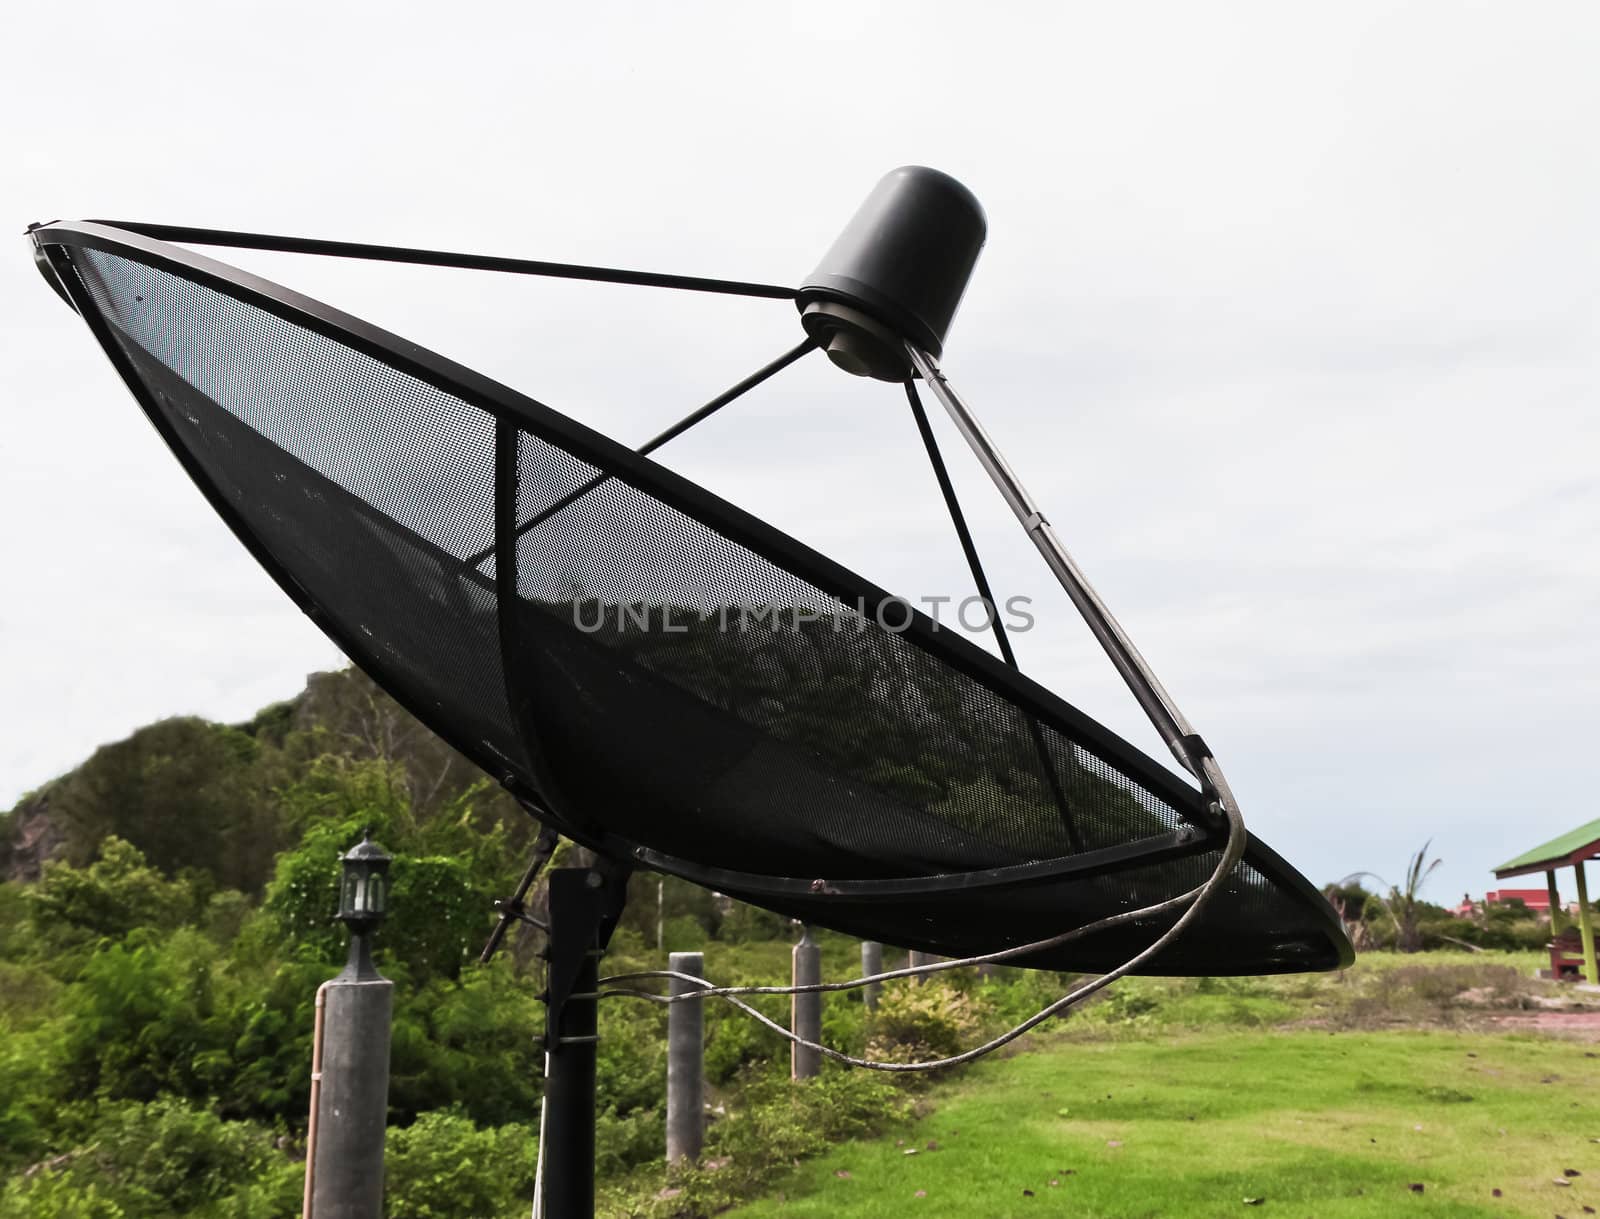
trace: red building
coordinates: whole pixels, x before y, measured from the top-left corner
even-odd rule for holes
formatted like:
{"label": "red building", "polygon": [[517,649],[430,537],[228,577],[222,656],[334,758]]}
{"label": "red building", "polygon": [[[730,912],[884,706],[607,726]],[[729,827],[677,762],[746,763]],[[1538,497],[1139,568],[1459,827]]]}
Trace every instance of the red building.
{"label": "red building", "polygon": [[1520,900],[1531,912],[1548,913],[1550,906],[1550,898],[1548,889],[1506,889],[1490,891],[1485,894],[1486,905],[1503,904],[1512,900]]}

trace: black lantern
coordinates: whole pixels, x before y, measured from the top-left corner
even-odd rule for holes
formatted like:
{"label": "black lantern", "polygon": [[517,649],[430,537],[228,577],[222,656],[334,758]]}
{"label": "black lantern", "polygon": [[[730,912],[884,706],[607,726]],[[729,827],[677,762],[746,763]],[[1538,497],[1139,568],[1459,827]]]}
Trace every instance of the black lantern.
{"label": "black lantern", "polygon": [[339,912],[335,917],[346,924],[355,936],[364,936],[385,918],[387,903],[387,870],[393,858],[378,845],[370,840],[370,830],[364,830],[362,840],[341,857],[343,871]]}

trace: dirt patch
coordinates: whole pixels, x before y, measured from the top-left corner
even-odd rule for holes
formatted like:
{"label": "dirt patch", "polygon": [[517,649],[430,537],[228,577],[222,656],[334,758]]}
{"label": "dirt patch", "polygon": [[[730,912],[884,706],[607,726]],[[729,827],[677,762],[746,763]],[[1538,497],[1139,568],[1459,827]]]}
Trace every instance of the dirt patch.
{"label": "dirt patch", "polygon": [[1600,1010],[1586,1010],[1568,1011],[1545,1010],[1486,1014],[1478,1018],[1474,1023],[1489,1030],[1509,1032],[1533,1032],[1588,1042],[1600,1042]]}

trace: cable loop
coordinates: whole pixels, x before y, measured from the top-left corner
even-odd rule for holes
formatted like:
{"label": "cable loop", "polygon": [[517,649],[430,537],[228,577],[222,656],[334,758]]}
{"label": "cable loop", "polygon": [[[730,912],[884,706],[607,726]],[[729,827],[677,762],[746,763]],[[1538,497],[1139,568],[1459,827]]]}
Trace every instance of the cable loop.
{"label": "cable loop", "polygon": [[[972,1061],[1006,1045],[1043,1022],[1081,1002],[1145,963],[1179,937],[1207,906],[1242,857],[1247,840],[1243,819],[1224,782],[1219,795],[1229,827],[1228,838],[1215,869],[1202,885],[1163,902],[1103,919],[1040,941],[992,953],[880,973],[844,982],[782,987],[716,987],[698,976],[668,970],[631,972],[600,978],[600,997],[626,996],[668,1005],[688,999],[719,997],[795,1044],[813,1050],[849,1066],[889,1072],[907,1072],[940,1069]],[[1161,936],[1122,965],[1078,987],[992,1040],[959,1054],[940,1059],[915,1063],[893,1063],[856,1057],[801,1037],[734,996],[745,994],[795,994],[847,990],[882,981],[1007,960],[1058,945],[1116,925],[1148,919],[1185,904],[1187,908]],[[682,980],[704,989],[668,996],[631,988],[604,989],[613,982],[666,978]]]}

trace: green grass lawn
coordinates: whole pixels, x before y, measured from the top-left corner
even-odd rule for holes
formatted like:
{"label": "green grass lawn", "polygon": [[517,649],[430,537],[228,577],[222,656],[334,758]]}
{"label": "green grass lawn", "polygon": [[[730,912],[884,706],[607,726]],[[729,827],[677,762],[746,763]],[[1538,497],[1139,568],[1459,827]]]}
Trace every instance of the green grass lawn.
{"label": "green grass lawn", "polygon": [[770,1197],[730,1212],[744,1219],[772,1216],[1074,1216],[1082,1219],[1273,1214],[1335,1219],[1342,1216],[1580,1216],[1600,1207],[1600,1060],[1591,1046],[1548,1038],[1438,1031],[1339,1032],[1234,1030],[1141,1040],[1052,1041],[1005,1060],[980,1064],[957,1082],[936,1090],[933,1113],[886,1138],[841,1146],[774,1182]]}

